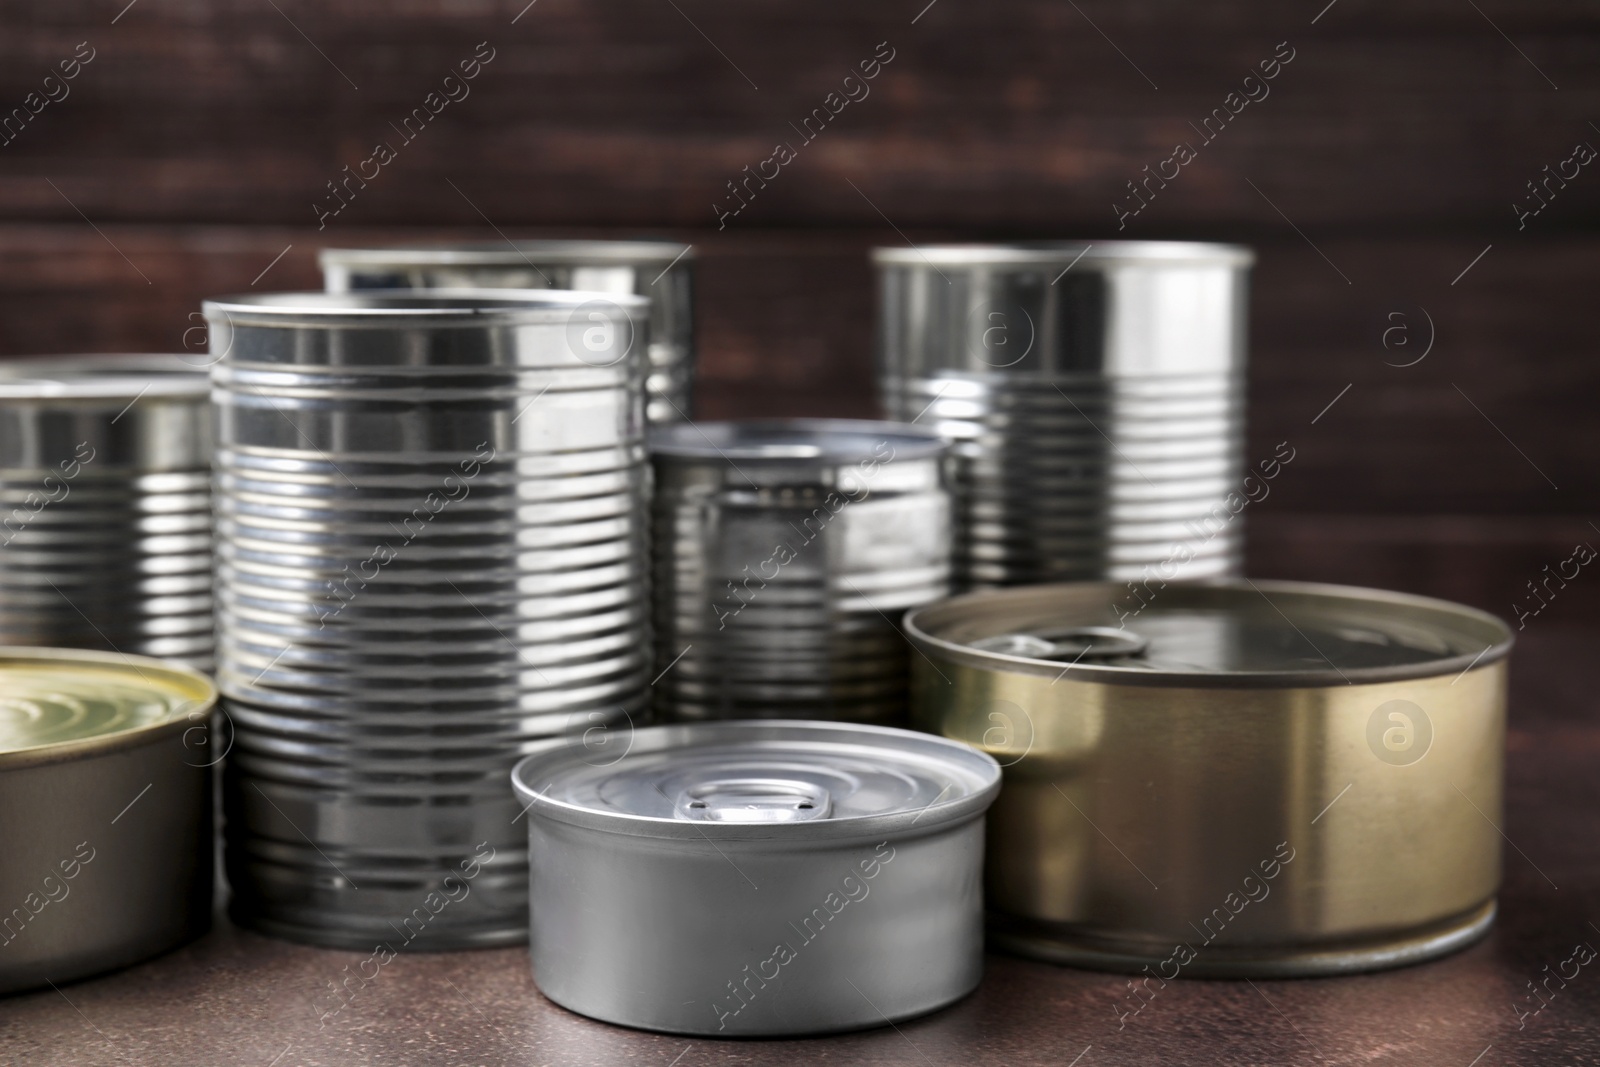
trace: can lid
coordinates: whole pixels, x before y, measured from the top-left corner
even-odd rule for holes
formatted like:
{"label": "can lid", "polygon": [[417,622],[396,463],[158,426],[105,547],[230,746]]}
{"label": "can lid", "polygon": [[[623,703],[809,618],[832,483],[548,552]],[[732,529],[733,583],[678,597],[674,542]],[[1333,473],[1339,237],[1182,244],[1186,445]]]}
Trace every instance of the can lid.
{"label": "can lid", "polygon": [[318,254],[321,267],[338,266],[374,268],[430,266],[517,266],[556,265],[595,266],[667,264],[694,259],[693,246],[669,241],[643,240],[598,240],[533,239],[511,241],[402,246],[358,249],[324,248]]}
{"label": "can lid", "polygon": [[751,720],[672,725],[613,732],[599,745],[592,736],[562,739],[537,746],[513,771],[514,788],[530,814],[588,828],[655,838],[795,841],[842,840],[931,829],[978,815],[988,807],[999,790],[1000,766],[986,754],[958,742],[905,730],[834,722]]}
{"label": "can lid", "polygon": [[669,424],[650,428],[649,447],[652,456],[668,460],[715,461],[728,464],[803,463],[822,465],[931,458],[943,454],[949,446],[936,432],[898,422],[837,419],[773,419]]}
{"label": "can lid", "polygon": [[74,755],[88,749],[121,744],[139,735],[179,723],[202,724],[217,695],[213,685],[200,673],[153,659],[110,653],[56,649],[0,648],[0,769],[43,756]]}
{"label": "can lid", "polygon": [[872,260],[876,265],[977,267],[990,266],[1064,266],[1080,262],[1089,267],[1122,265],[1161,266],[1225,265],[1230,266],[1250,266],[1256,258],[1252,250],[1243,246],[1219,243],[1176,241],[1049,241],[985,244],[959,244],[877,248],[872,251]]}
{"label": "can lid", "polygon": [[96,354],[86,355],[34,356],[0,361],[0,400],[54,400],[133,399],[140,396],[202,398],[209,394],[209,379],[203,354],[187,357],[175,354]]}
{"label": "can lid", "polygon": [[906,636],[927,656],[985,669],[1104,684],[1196,687],[1302,687],[1374,683],[1458,673],[1495,662],[1508,654],[1514,638],[1505,623],[1491,614],[1446,601],[1379,590],[1295,582],[1163,583],[1074,583],[1026,587],[961,595],[912,611],[906,616]]}
{"label": "can lid", "polygon": [[442,288],[438,289],[362,290],[348,293],[286,292],[243,294],[206,299],[201,306],[208,321],[253,326],[342,325],[384,326],[421,324],[478,326],[487,323],[564,323],[598,302],[613,306],[630,315],[648,316],[649,299],[632,294],[541,289],[523,290],[507,289]]}

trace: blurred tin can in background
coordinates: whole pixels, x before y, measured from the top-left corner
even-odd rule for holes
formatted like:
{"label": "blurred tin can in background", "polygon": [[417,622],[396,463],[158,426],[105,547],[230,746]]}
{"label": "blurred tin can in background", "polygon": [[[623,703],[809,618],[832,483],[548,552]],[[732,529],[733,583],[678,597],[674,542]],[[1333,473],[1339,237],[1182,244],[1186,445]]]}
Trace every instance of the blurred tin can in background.
{"label": "blurred tin can in background", "polygon": [[655,478],[653,518],[656,666],[653,707],[668,719],[815,718],[895,724],[905,717],[908,649],[895,624],[904,611],[948,593],[950,504],[940,468],[946,447],[934,434],[901,424],[846,420],[774,420],[691,424],[652,429],[650,446]]}
{"label": "blurred tin can in background", "polygon": [[495,288],[576,290],[645,296],[650,301],[645,415],[651,424],[679,422],[690,418],[695,355],[693,327],[693,247],[668,241],[632,240],[544,240],[434,246],[423,245],[375,249],[324,249],[318,254],[328,292],[400,288]]}
{"label": "blurred tin can in background", "polygon": [[237,920],[261,930],[317,944],[369,949],[379,941],[445,948],[517,942],[526,937],[526,850],[508,777],[513,762],[537,739],[624,722],[645,713],[649,678],[646,464],[643,412],[643,298],[589,293],[456,290],[250,295],[207,302],[217,403],[219,683],[237,735],[225,778],[229,875]]}
{"label": "blurred tin can in background", "polygon": [[889,416],[934,427],[955,444],[956,588],[978,588],[1077,579],[1135,579],[1160,566],[1166,579],[1237,575],[1242,563],[1243,529],[1222,501],[1244,478],[1243,436],[1247,285],[1253,254],[1245,248],[1197,242],[1111,242],[934,246],[875,250],[879,284],[878,369],[883,403]]}
{"label": "blurred tin can in background", "polygon": [[122,652],[169,659],[203,670],[211,670],[213,646],[211,530],[211,470],[212,424],[207,371],[177,355],[66,355],[0,361],[0,645],[67,647]]}
{"label": "blurred tin can in background", "polygon": [[1026,955],[1074,965],[1142,972],[1154,983],[1182,976],[1264,977],[1347,973],[1417,962],[1461,948],[1489,930],[1499,883],[1509,628],[1492,615],[1445,601],[1359,588],[1264,581],[1165,585],[1132,597],[1122,585],[1099,583],[1048,585],[967,594],[912,612],[905,625],[914,645],[914,724],[989,751],[1004,766],[1004,789],[989,815],[986,890],[992,943]]}

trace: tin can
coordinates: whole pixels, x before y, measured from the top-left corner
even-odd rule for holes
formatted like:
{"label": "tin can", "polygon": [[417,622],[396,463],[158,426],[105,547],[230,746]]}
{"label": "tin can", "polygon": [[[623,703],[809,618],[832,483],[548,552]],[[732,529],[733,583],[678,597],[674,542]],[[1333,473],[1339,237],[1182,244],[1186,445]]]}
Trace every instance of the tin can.
{"label": "tin can", "polygon": [[657,680],[653,688],[655,711],[675,720],[761,717],[822,718],[903,726],[906,712],[908,649],[893,621],[908,609],[948,594],[950,505],[940,469],[945,446],[934,434],[899,424],[846,420],[777,420],[691,424],[654,428],[649,442],[655,475],[653,559]]}
{"label": "tin can", "polygon": [[[642,339],[632,331],[647,305],[638,297],[573,292],[462,291],[262,294],[206,302],[216,363],[219,683],[237,734],[224,789],[234,916],[259,930],[317,944],[369,949],[380,940],[433,949],[514,943],[526,937],[526,857],[507,774],[534,741],[641,715],[646,711],[649,653]],[[433,912],[440,887],[471,865],[470,893]]]}
{"label": "tin can", "polygon": [[879,280],[878,370],[884,407],[891,417],[935,427],[955,444],[956,585],[960,589],[1084,579],[1138,579],[1161,567],[1189,579],[1237,575],[1242,564],[1243,524],[1225,502],[1244,479],[1243,431],[1247,283],[1253,253],[1238,247],[1198,242],[1109,242],[880,248],[873,253]]}
{"label": "tin can", "polygon": [[211,668],[213,647],[210,488],[211,418],[207,372],[175,355],[82,355],[0,361],[0,645],[69,647],[124,652],[169,659],[204,671]]}
{"label": "tin can", "polygon": [[686,421],[690,416],[695,355],[693,325],[693,248],[676,242],[639,240],[510,240],[492,243],[365,249],[324,249],[318,254],[328,292],[399,288],[498,288],[579,290],[644,296],[650,302],[645,410],[650,424]]}
{"label": "tin can", "polygon": [[906,731],[842,723],[743,721],[651,727],[599,744],[573,740],[548,743],[519,763],[512,778],[528,816],[532,967],[543,995],[564,1007],[603,1021],[658,1031],[731,1037],[817,1034],[883,1025],[945,1006],[970,992],[981,978],[983,813],[999,789],[999,769],[991,758],[966,746]]}
{"label": "tin can", "polygon": [[210,926],[213,869],[211,767],[215,761],[210,720],[217,693],[209,681],[194,670],[148,658],[77,650],[0,648],[0,839],[0,994],[61,983],[142,961],[198,936]]}
{"label": "tin can", "polygon": [[986,883],[993,943],[1022,954],[1075,965],[1142,972],[1153,983],[1184,976],[1262,977],[1334,974],[1403,965],[1448,953],[1484,934],[1492,922],[1499,879],[1507,657],[1513,638],[1502,620],[1470,608],[1417,596],[1336,586],[1264,581],[1156,586],[1134,599],[1122,584],[1060,584],[964,595],[910,613],[906,634],[927,658],[914,660],[913,715],[921,727],[986,748],[1005,766],[1005,788],[990,814]]}

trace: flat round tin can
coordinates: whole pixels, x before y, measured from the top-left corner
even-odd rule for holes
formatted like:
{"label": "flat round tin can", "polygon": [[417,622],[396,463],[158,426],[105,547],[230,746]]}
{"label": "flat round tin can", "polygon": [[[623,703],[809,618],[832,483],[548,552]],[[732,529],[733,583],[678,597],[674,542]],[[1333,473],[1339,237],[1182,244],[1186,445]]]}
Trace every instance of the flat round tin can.
{"label": "flat round tin can", "polygon": [[987,750],[1005,767],[1005,786],[990,813],[986,882],[992,943],[1023,954],[1076,965],[1138,971],[1157,983],[1182,976],[1268,976],[1330,974],[1400,965],[1441,955],[1477,939],[1492,923],[1499,880],[1506,671],[1512,636],[1501,619],[1460,605],[1396,593],[1301,583],[1245,581],[1225,584],[1093,583],[1039,586],[961,596],[909,613],[905,629],[914,646],[913,721],[921,727]]}
{"label": "flat round tin can", "polygon": [[534,977],[543,994],[564,1007],[604,1021],[652,1030],[713,1036],[801,1035],[865,1028],[934,1010],[966,995],[981,978],[983,815],[1000,786],[995,760],[967,746],[902,730],[852,724],[797,721],[733,721],[674,725],[547,743],[519,763],[512,778],[529,817],[531,946]]}
{"label": "flat round tin can", "polygon": [[63,982],[144,960],[196,936],[209,927],[212,868],[210,768],[222,754],[211,720],[216,694],[210,682],[193,670],[150,659],[106,653],[24,648],[0,650],[0,809],[6,816],[0,823],[0,993]]}

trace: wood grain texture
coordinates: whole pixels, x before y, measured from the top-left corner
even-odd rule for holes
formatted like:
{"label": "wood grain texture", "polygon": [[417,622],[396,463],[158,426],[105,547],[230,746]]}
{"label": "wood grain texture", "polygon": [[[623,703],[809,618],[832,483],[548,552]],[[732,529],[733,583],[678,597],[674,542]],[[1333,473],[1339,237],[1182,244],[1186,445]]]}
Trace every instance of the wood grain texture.
{"label": "wood grain texture", "polygon": [[[1253,576],[1334,583],[1403,591],[1451,600],[1487,610],[1506,620],[1518,637],[1569,624],[1600,625],[1600,572],[1568,563],[1579,544],[1600,551],[1600,533],[1586,520],[1547,516],[1493,517],[1467,515],[1379,516],[1340,514],[1283,514],[1268,511],[1264,509],[1246,519],[1247,569]],[[1578,576],[1564,582],[1561,571]]]}
{"label": "wood grain texture", "polygon": [[[612,0],[602,5],[573,0],[347,2],[137,4],[111,26],[105,3],[7,4],[0,8],[0,106],[13,107],[85,39],[97,57],[1,154],[0,202],[8,218],[71,220],[76,214],[46,178],[96,221],[314,223],[313,201],[381,140],[395,141],[400,157],[351,204],[346,221],[364,225],[479,222],[447,178],[501,225],[711,225],[726,183],[788,141],[800,155],[738,221],[738,226],[880,226],[954,226],[998,232],[1110,234],[1126,183],[1185,140],[1201,145],[1200,157],[1128,229],[1142,237],[1199,227],[1283,226],[1281,211],[1307,230],[1428,231],[1444,226],[1511,231],[1524,184],[1596,132],[1587,124],[1600,110],[1600,16],[1578,0],[1521,5],[1342,1],[1316,19],[1322,2],[1199,4],[1023,1],[819,6],[794,0]],[[484,41],[495,59],[413,142],[401,144],[393,128]],[[1295,57],[1209,146],[1193,129],[1283,41]],[[800,141],[794,127],[885,41],[895,57],[811,144]],[[1600,219],[1600,177],[1583,174],[1535,224],[1546,231]]]}

